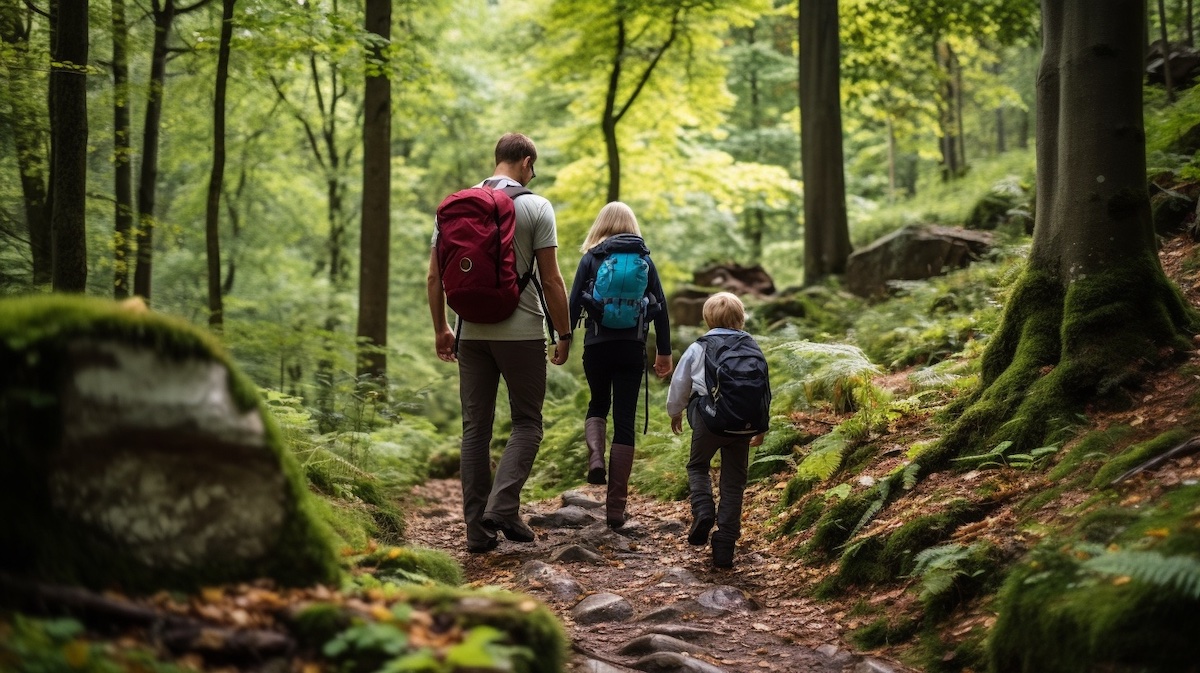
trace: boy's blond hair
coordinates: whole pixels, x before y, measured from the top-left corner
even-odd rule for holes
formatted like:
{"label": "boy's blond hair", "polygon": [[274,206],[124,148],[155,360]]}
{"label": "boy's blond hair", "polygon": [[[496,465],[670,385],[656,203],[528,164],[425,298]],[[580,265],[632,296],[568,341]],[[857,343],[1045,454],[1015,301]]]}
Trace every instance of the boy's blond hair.
{"label": "boy's blond hair", "polygon": [[623,202],[615,201],[607,204],[602,208],[590,229],[581,247],[581,252],[587,252],[604,241],[611,236],[624,233],[631,233],[640,237],[641,233],[636,216],[630,207]]}
{"label": "boy's blond hair", "polygon": [[743,329],[745,322],[745,309],[743,304],[737,296],[728,292],[719,292],[709,297],[705,302],[702,309],[703,318],[709,329],[718,328]]}

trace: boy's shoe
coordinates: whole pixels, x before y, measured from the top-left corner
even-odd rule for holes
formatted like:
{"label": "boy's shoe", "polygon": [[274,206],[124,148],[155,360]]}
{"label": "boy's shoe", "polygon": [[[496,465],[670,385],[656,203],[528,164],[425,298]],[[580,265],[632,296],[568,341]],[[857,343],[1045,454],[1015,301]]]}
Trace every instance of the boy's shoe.
{"label": "boy's shoe", "polygon": [[512,519],[503,519],[497,515],[491,514],[485,514],[482,518],[481,523],[487,529],[494,532],[502,532],[507,539],[511,541],[524,543],[533,542],[536,538],[535,533],[518,516]]}
{"label": "boy's shoe", "polygon": [[713,565],[718,568],[732,568],[735,550],[735,542],[731,540],[727,540],[714,536],[712,540],[712,555]]}
{"label": "boy's shoe", "polygon": [[617,530],[622,528],[625,526],[627,519],[623,516],[618,517],[610,515],[606,522],[609,528],[613,530]]}
{"label": "boy's shoe", "polygon": [[486,543],[479,545],[472,545],[468,544],[467,549],[469,553],[476,554],[485,553],[496,549],[499,544],[498,538],[492,536]]}
{"label": "boy's shoe", "polygon": [[606,484],[606,470],[602,467],[597,467],[589,470],[587,477],[587,484],[602,485]]}
{"label": "boy's shoe", "polygon": [[702,516],[693,519],[688,535],[687,540],[690,545],[703,545],[707,543],[709,534],[714,524],[714,519],[710,516]]}

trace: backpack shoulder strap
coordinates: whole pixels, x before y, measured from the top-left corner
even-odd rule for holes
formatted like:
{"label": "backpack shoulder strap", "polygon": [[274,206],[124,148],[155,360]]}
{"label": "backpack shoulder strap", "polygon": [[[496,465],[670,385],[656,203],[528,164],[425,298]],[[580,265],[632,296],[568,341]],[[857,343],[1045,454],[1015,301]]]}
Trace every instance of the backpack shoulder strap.
{"label": "backpack shoulder strap", "polygon": [[533,192],[527,188],[519,186],[511,186],[500,189],[513,200],[520,196],[528,194],[533,194]]}

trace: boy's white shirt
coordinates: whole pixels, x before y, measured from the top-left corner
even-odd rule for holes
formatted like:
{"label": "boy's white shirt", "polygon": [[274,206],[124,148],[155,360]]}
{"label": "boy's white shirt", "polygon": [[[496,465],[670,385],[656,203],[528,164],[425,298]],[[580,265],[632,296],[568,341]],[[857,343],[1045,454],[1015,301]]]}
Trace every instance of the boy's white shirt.
{"label": "boy's white shirt", "polygon": [[[693,392],[701,395],[707,393],[707,384],[704,363],[704,346],[696,341],[686,349],[679,361],[673,374],[667,397],[666,408],[671,417],[681,415],[686,409]],[[726,328],[712,328],[704,336],[716,334],[739,334],[741,330]]]}

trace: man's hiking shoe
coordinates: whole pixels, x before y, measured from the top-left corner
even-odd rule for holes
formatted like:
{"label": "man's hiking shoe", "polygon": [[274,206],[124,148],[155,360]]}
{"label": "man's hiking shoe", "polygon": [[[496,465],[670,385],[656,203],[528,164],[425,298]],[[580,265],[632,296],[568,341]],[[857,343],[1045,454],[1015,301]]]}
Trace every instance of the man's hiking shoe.
{"label": "man's hiking shoe", "polygon": [[699,546],[707,543],[709,534],[714,524],[714,519],[710,516],[702,516],[693,519],[687,538],[689,544]]}
{"label": "man's hiking shoe", "polygon": [[587,475],[587,484],[602,485],[606,484],[606,475],[605,468],[600,467],[590,469]]}
{"label": "man's hiking shoe", "polygon": [[712,555],[713,565],[718,568],[732,568],[735,550],[735,542],[714,536],[712,542]]}
{"label": "man's hiking shoe", "polygon": [[502,532],[509,541],[525,543],[532,542],[536,539],[534,531],[525,524],[518,516],[511,519],[504,519],[494,514],[485,514],[481,522],[487,530]]}
{"label": "man's hiking shoe", "polygon": [[496,549],[499,544],[498,538],[492,536],[486,543],[479,545],[468,545],[467,548],[468,552],[474,554],[479,554],[488,552]]}

